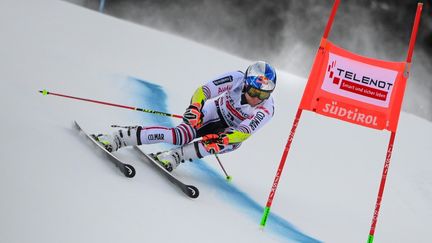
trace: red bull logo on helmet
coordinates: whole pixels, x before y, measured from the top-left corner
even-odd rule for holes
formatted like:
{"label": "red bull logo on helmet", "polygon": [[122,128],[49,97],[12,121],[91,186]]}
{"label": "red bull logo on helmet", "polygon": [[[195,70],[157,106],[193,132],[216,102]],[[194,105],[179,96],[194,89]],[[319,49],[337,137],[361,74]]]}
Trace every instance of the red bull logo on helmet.
{"label": "red bull logo on helmet", "polygon": [[269,79],[266,77],[262,75],[258,76],[258,77],[256,81],[261,84],[267,85],[269,83]]}

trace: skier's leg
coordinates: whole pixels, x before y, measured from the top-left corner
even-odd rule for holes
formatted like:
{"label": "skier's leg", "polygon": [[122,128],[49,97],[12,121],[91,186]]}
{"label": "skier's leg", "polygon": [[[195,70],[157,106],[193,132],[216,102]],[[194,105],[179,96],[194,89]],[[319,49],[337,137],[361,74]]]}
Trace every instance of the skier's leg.
{"label": "skier's leg", "polygon": [[[212,155],[212,153],[208,151],[207,147],[200,141],[195,141],[195,142],[188,144],[162,152],[160,152],[153,156],[170,172],[177,167],[182,163],[186,161],[192,161],[196,159],[202,158],[209,155]],[[230,145],[225,146],[217,153],[220,154],[227,153],[237,149],[240,147],[241,143]]]}
{"label": "skier's leg", "polygon": [[158,127],[144,127],[140,130],[138,135],[139,139],[138,144],[150,144],[163,142],[164,143],[168,143],[176,145],[184,145],[192,142],[195,138],[203,136],[201,134],[215,133],[218,131],[223,131],[227,126],[225,122],[221,119],[217,111],[216,104],[215,102],[206,102],[202,110],[203,116],[203,121],[202,126],[196,129],[189,125],[183,123],[174,128]]}
{"label": "skier's leg", "polygon": [[160,127],[140,127],[142,126],[131,127],[127,129],[121,129],[116,131],[112,134],[101,134],[93,136],[110,152],[116,151],[121,148],[127,146],[139,145],[146,144],[163,143],[167,143],[177,145],[182,145],[186,144],[190,142],[196,138],[196,133],[195,129],[188,125],[184,124],[181,124],[174,128]]}
{"label": "skier's leg", "polygon": [[[164,167],[171,171],[177,167],[180,163],[188,160],[191,161],[198,158],[201,158],[209,154],[202,145],[200,141],[198,141],[193,143],[184,145],[183,146],[166,151],[157,153],[155,156],[157,160],[161,162]],[[207,102],[204,106],[202,111],[204,115],[202,126],[198,129],[194,131],[194,138],[203,136],[203,135],[221,132],[225,131],[227,125],[217,112],[217,108],[215,102]],[[181,145],[184,140],[185,136],[180,139],[177,138],[177,142],[176,144]],[[187,143],[188,143],[193,140],[188,140]],[[179,129],[178,132],[182,130]]]}
{"label": "skier's leg", "polygon": [[104,134],[92,135],[95,139],[105,147],[108,151],[113,152],[118,150],[119,148],[127,146],[135,145],[139,143],[139,135],[142,128],[139,126],[135,126],[137,127],[130,127],[127,129],[121,129],[116,131],[112,134]]}
{"label": "skier's leg", "polygon": [[146,127],[142,128],[138,136],[140,140],[138,145],[145,144],[163,143],[167,143],[175,145],[182,145],[186,144],[190,142],[196,138],[196,130],[189,125],[183,123],[178,125],[178,126],[174,128],[158,127]]}
{"label": "skier's leg", "polygon": [[196,142],[188,144],[175,148],[162,152],[156,153],[158,154],[153,155],[167,170],[171,172],[174,169],[180,165],[180,163],[184,163],[186,161],[192,161],[198,158],[201,158],[200,155],[198,146],[199,142]]}

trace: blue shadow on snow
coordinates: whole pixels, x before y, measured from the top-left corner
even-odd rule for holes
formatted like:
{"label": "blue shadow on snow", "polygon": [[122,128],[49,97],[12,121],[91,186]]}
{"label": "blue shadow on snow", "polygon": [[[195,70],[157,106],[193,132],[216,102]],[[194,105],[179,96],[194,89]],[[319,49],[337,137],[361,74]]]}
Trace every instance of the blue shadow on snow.
{"label": "blue shadow on snow", "polygon": [[[228,200],[251,218],[258,225],[262,216],[264,209],[259,203],[255,201],[249,196],[231,183],[227,183],[225,177],[217,173],[214,169],[209,167],[204,160],[199,160],[191,164],[198,173],[199,178],[209,184],[213,185],[224,199]],[[147,81],[131,77],[128,77],[128,81],[134,88],[133,92],[139,101],[145,108],[165,112],[169,112],[166,102],[167,96],[162,87]],[[301,232],[285,219],[273,213],[270,213],[265,230],[273,232],[286,242],[291,242],[314,243],[319,241]],[[154,124],[170,127],[175,127],[174,123],[169,117],[153,115],[147,115],[145,121]]]}

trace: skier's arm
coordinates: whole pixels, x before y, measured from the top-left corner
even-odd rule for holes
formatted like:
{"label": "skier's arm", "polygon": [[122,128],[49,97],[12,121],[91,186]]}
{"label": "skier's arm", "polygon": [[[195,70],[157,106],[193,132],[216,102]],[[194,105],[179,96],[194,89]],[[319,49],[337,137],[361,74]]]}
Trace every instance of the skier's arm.
{"label": "skier's arm", "polygon": [[226,135],[228,138],[228,144],[233,144],[240,143],[244,141],[266,124],[273,116],[273,108],[272,106],[268,108],[262,107],[257,109],[252,117],[244,120],[240,124],[238,128],[230,132],[226,133]]}
{"label": "skier's arm", "polygon": [[208,143],[212,142],[223,145],[236,144],[243,142],[247,139],[254,133],[262,127],[272,118],[273,114],[273,106],[271,110],[264,107],[258,108],[250,119],[247,119],[242,122],[237,129],[233,129],[227,132],[219,134],[210,134],[203,137],[204,142]]}
{"label": "skier's arm", "polygon": [[209,81],[205,84],[196,89],[191,99],[190,104],[183,116],[183,121],[188,124],[194,127],[199,127],[202,121],[203,117],[201,111],[204,104],[207,100],[215,97],[223,93],[231,88],[233,81],[239,79],[244,75],[238,71],[225,74],[213,80]]}
{"label": "skier's arm", "polygon": [[203,87],[205,86],[200,86],[194,93],[191,99],[190,105],[194,105],[199,108],[202,108],[205,102],[208,98],[204,92]]}
{"label": "skier's arm", "polygon": [[224,145],[235,144],[240,143],[247,139],[250,135],[250,134],[236,130],[232,130],[232,131],[225,133],[214,134],[210,134],[203,136],[203,142],[208,143],[215,143]]}
{"label": "skier's arm", "polygon": [[207,98],[203,90],[203,86],[200,86],[194,93],[191,99],[190,105],[189,106],[186,110],[183,116],[183,121],[187,124],[191,125],[192,127],[196,128],[200,127],[203,118],[202,109],[203,106]]}

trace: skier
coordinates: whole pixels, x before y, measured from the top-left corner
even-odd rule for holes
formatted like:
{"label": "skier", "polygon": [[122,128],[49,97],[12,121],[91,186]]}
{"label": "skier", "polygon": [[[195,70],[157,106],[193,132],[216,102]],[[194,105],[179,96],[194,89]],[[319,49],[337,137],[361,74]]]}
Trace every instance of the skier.
{"label": "skier", "polygon": [[[170,172],[186,159],[190,161],[213,154],[220,154],[235,150],[248,138],[267,123],[274,115],[273,99],[271,95],[276,86],[276,73],[274,68],[265,62],[259,61],[249,66],[245,73],[238,71],[228,73],[208,82],[196,90],[193,95],[189,106],[183,116],[183,123],[173,128],[157,126],[149,127],[136,126],[116,131],[112,135],[102,134],[94,136],[108,151],[113,152],[125,146],[159,143],[163,142],[178,145],[179,147],[152,155],[162,165]],[[202,138],[201,140],[193,141],[197,138]]]}

